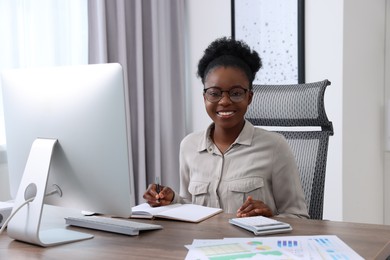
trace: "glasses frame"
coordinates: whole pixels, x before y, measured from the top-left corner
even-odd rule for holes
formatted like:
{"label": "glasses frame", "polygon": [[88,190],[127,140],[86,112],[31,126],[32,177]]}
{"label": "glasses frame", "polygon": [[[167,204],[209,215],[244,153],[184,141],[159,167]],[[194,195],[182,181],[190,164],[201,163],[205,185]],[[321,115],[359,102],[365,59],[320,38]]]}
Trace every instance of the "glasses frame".
{"label": "glasses frame", "polygon": [[[223,97],[223,92],[226,92],[228,95],[231,102],[236,103],[242,102],[245,98],[246,93],[251,91],[251,89],[242,87],[240,86],[236,86],[234,87],[233,87],[228,90],[222,90],[222,89],[218,87],[214,87],[204,88],[203,91],[203,95],[205,96],[206,100],[212,103],[218,103]],[[244,90],[244,95],[243,95],[241,100],[237,101],[232,100],[232,98],[230,94],[230,91],[234,90],[232,89],[236,89],[238,88]],[[207,90],[209,90],[210,89],[216,89],[220,91],[221,91],[221,95],[220,95],[218,100],[212,101],[208,99]]]}

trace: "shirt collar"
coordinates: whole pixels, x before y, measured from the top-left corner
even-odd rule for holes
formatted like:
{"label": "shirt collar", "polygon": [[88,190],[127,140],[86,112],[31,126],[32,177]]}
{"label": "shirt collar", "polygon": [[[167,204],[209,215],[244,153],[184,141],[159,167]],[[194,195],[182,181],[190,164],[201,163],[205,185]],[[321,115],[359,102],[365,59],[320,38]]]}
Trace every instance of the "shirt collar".
{"label": "shirt collar", "polygon": [[[245,124],[241,132],[233,144],[250,145],[251,145],[253,138],[254,131],[254,127],[249,121],[245,120]],[[198,149],[198,153],[206,150],[212,153],[214,145],[210,137],[210,133],[211,131],[214,127],[214,123],[211,123],[205,132],[199,143]]]}

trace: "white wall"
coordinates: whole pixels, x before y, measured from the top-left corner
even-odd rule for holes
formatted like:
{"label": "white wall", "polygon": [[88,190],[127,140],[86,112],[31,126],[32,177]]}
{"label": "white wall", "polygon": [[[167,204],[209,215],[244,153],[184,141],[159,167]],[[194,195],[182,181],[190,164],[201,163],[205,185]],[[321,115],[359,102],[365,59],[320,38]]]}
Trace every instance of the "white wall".
{"label": "white wall", "polygon": [[337,0],[323,0],[319,1],[305,1],[305,50],[306,82],[312,82],[327,79],[331,81],[331,85],[327,87],[325,94],[325,105],[329,120],[333,122],[334,130],[334,136],[329,137],[328,160],[326,174],[326,178],[324,200],[324,219],[337,220],[342,220],[342,160],[342,121],[343,117],[342,110],[342,100],[343,96],[342,87],[342,82],[343,78],[342,71],[343,61],[342,57],[343,47],[343,1]]}
{"label": "white wall", "polygon": [[[305,2],[306,13],[305,17],[306,43],[306,82],[328,78],[332,83],[327,90],[325,99],[328,116],[334,124],[335,135],[330,138],[325,196],[324,219],[374,223],[383,223],[383,175],[384,171],[383,124],[384,76],[384,60],[385,0],[311,0]],[[230,0],[207,1],[203,0],[188,0],[188,16],[189,20],[190,48],[192,48],[191,61],[193,68],[190,79],[193,92],[193,130],[204,129],[210,122],[203,108],[199,79],[195,79],[196,63],[207,44],[221,35],[230,35]]]}
{"label": "white wall", "polygon": [[383,223],[383,193],[384,153],[383,112],[384,90],[385,28],[385,0],[344,0],[344,7],[343,79],[343,139],[342,143],[343,151],[343,220],[376,223]]}
{"label": "white wall", "polygon": [[333,121],[335,128],[335,134],[330,140],[325,197],[324,217],[330,219],[339,219],[355,222],[383,223],[383,112],[384,78],[385,11],[384,0],[323,0],[319,1],[306,1],[306,80],[311,81],[325,76],[332,81],[332,85],[328,88],[326,96],[326,105],[329,117]]}
{"label": "white wall", "polygon": [[[387,101],[388,103],[387,113],[384,113],[386,118],[385,123],[387,127],[387,131],[386,132],[385,137],[387,137],[387,148],[384,159],[385,160],[384,169],[384,215],[385,219],[384,224],[390,224],[390,191],[389,187],[390,181],[390,101]],[[385,56],[385,100],[390,100],[390,0],[386,0],[386,35]]]}
{"label": "white wall", "polygon": [[192,92],[190,94],[192,98],[192,131],[204,130],[211,122],[204,108],[203,98],[202,94],[203,86],[200,79],[196,77],[197,68],[197,64],[202,55],[205,48],[215,39],[224,36],[231,36],[231,15],[230,0],[187,0],[186,4],[187,9],[188,43],[188,48],[190,51],[189,58],[191,66],[191,70],[189,74],[189,80]]}

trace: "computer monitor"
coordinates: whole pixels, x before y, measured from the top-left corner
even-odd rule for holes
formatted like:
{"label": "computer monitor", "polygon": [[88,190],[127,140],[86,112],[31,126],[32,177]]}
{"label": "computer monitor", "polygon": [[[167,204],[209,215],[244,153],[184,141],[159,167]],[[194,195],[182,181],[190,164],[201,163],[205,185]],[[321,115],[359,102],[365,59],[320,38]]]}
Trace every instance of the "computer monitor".
{"label": "computer monitor", "polygon": [[[47,246],[90,238],[91,236],[73,232],[67,229],[55,230],[39,230],[43,203],[129,218],[134,201],[133,178],[128,118],[122,67],[116,63],[109,64],[84,65],[61,67],[19,69],[3,71],[1,75],[1,83],[3,98],[9,173],[11,194],[15,201],[14,210],[29,198],[35,199],[20,210],[9,223],[7,232],[10,237],[30,243]],[[53,190],[58,190],[58,195],[44,196]]]}

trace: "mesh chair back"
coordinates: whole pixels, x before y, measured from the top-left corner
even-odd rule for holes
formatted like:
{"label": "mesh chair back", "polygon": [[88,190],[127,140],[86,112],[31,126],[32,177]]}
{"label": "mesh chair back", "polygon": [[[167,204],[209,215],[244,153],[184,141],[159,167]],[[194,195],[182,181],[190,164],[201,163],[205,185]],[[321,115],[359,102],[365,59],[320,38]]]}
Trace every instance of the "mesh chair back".
{"label": "mesh chair back", "polygon": [[[253,85],[253,100],[246,114],[246,119],[256,126],[261,126],[278,127],[277,131],[285,136],[291,148],[296,160],[305,197],[309,213],[311,219],[322,219],[325,177],[329,136],[333,134],[333,128],[332,123],[328,120],[324,106],[324,95],[326,87],[331,84],[327,79],[323,81],[303,84],[285,85]],[[309,126],[309,130],[305,129]],[[313,127],[318,128],[313,130]]]}

